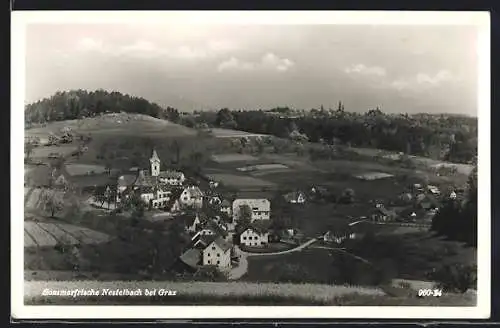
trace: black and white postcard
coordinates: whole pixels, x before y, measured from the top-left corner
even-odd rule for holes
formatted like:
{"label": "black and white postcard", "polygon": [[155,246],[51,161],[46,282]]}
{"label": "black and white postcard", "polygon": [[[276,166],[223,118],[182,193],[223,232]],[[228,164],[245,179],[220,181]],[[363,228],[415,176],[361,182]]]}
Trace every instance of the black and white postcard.
{"label": "black and white postcard", "polygon": [[83,318],[169,318],[176,319],[217,318],[488,318],[490,311],[490,49],[489,14],[480,12],[258,12],[72,12],[12,12],[12,139],[11,143],[12,313],[14,318],[60,319]]}

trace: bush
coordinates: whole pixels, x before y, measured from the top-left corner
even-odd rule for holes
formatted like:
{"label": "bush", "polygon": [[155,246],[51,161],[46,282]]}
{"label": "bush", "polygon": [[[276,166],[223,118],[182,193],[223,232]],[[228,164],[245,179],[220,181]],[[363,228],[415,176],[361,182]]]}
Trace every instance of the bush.
{"label": "bush", "polygon": [[450,264],[434,270],[427,274],[429,278],[437,282],[437,287],[443,289],[443,291],[452,293],[454,292],[465,293],[469,289],[475,289],[477,285],[477,267],[474,265],[454,264]]}

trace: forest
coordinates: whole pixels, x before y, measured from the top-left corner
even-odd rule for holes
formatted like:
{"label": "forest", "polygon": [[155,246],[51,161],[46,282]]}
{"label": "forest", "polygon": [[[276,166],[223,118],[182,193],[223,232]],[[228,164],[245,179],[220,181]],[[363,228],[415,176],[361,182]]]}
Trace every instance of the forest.
{"label": "forest", "polygon": [[253,133],[269,134],[277,137],[288,138],[299,135],[310,142],[368,148],[375,148],[459,163],[472,163],[477,153],[477,118],[457,115],[433,114],[386,114],[378,107],[363,113],[352,111],[346,111],[341,101],[336,109],[326,109],[322,106],[318,109],[298,110],[287,107],[280,107],[267,110],[231,110],[225,107],[217,112],[209,111],[182,113],[177,109],[170,107],[164,108],[143,98],[123,94],[119,92],[73,90],[65,92],[58,92],[52,96],[25,106],[25,124],[27,129],[33,124],[95,116],[104,113],[122,112],[143,114],[158,118],[165,119],[191,127],[203,126],[235,129]]}

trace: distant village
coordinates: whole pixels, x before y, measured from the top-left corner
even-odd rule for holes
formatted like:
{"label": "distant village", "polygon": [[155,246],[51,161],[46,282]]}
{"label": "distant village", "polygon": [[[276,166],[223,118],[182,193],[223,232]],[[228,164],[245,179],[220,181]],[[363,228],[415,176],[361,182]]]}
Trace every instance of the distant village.
{"label": "distant village", "polygon": [[[196,269],[205,266],[215,266],[221,271],[229,271],[233,266],[237,266],[241,250],[249,250],[266,247],[274,242],[292,240],[300,236],[301,232],[291,226],[277,231],[270,230],[271,208],[271,200],[264,198],[235,198],[219,192],[218,181],[209,181],[207,189],[203,190],[182,172],[173,170],[162,170],[162,164],[157,152],[153,148],[149,168],[131,168],[128,173],[119,175],[115,184],[108,185],[102,192],[102,196],[94,196],[96,202],[100,198],[117,210],[133,197],[139,198],[147,212],[155,212],[155,216],[165,216],[171,219],[180,219],[191,238],[191,242],[179,259],[186,267]],[[438,197],[441,192],[436,186],[416,184],[411,186],[411,191],[400,196],[400,205],[413,203],[419,206],[403,206],[391,208],[379,203],[373,204],[373,212],[356,220],[344,228],[337,231],[327,231],[318,238],[326,242],[339,244],[346,239],[360,236],[355,228],[356,224],[366,221],[374,223],[385,223],[399,221],[410,223],[415,222],[430,224],[439,207]],[[289,192],[283,195],[283,200],[289,203],[300,205],[314,198],[328,197],[328,190],[320,186],[313,186],[310,190]],[[63,167],[53,168],[50,174],[50,186],[54,188],[66,186],[68,177]],[[448,197],[457,198],[456,192],[452,191]]]}

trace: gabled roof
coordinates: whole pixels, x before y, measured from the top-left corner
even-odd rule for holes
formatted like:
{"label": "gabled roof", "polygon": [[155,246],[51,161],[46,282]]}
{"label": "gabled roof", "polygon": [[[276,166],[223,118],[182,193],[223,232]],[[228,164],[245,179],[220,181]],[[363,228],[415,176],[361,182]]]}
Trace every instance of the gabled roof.
{"label": "gabled roof", "polygon": [[220,248],[221,248],[223,252],[225,252],[231,248],[231,244],[230,244],[227,242],[221,237],[217,237],[213,242]]}
{"label": "gabled roof", "polygon": [[194,223],[197,217],[198,217],[196,213],[195,213],[187,212],[189,213],[184,213],[179,216],[183,221],[183,223],[187,226],[192,226]]}
{"label": "gabled roof", "polygon": [[162,171],[159,173],[159,177],[163,178],[167,178],[180,179],[184,175],[182,172],[170,170],[166,170],[168,171]]}
{"label": "gabled roof", "polygon": [[193,240],[193,245],[196,245],[198,242],[201,243],[202,247],[200,248],[204,249],[218,237],[214,235],[199,235],[198,237]]}
{"label": "gabled roof", "polygon": [[197,268],[198,264],[200,263],[202,255],[200,249],[190,248],[180,256],[180,260],[189,266],[195,268]]}
{"label": "gabled roof", "polygon": [[151,176],[148,174],[146,170],[142,170],[138,173],[136,181],[134,183],[135,185],[140,186],[149,186],[156,185],[158,184],[158,180],[157,177]]}
{"label": "gabled roof", "polygon": [[204,196],[203,195],[203,192],[201,191],[199,187],[195,186],[191,186],[184,189],[186,190],[190,193],[191,197],[195,198]]}

